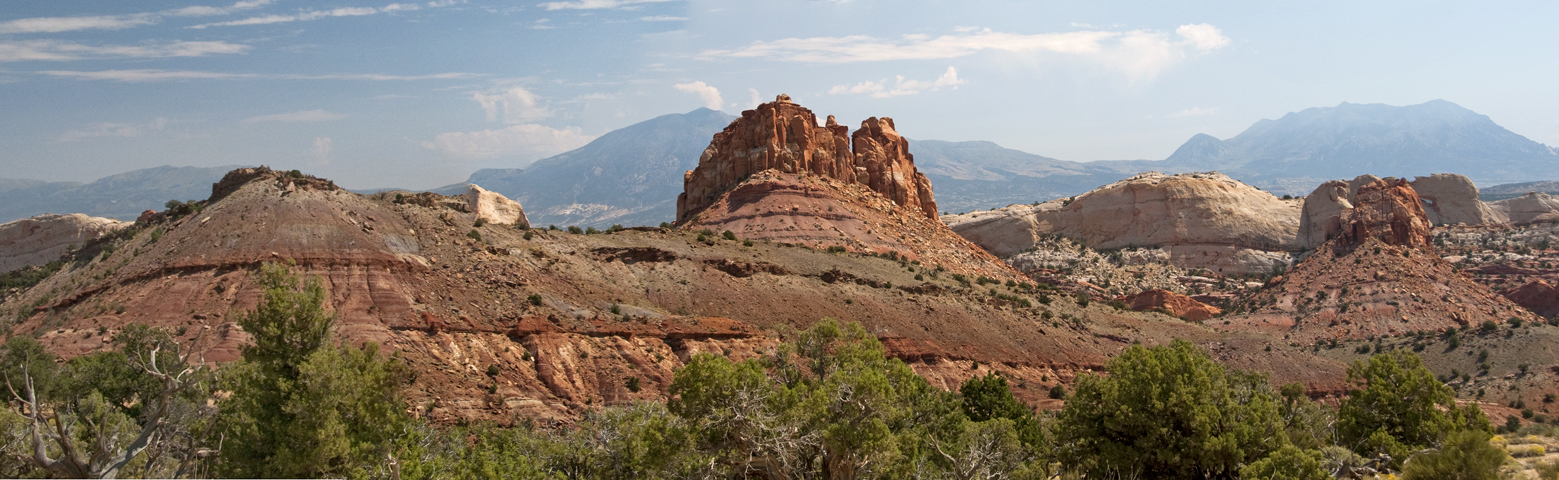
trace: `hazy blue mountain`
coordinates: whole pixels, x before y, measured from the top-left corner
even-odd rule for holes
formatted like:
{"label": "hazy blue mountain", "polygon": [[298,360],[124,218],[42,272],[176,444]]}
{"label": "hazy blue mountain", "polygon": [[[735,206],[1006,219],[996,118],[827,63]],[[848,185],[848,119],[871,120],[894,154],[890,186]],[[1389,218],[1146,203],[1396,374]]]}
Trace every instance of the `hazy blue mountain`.
{"label": "hazy blue mountain", "polygon": [[1260,120],[1237,136],[1222,141],[1202,133],[1190,139],[1165,161],[1164,171],[1217,170],[1248,183],[1290,193],[1306,193],[1322,180],[1354,177],[1361,174],[1404,177],[1447,172],[1463,174],[1481,184],[1559,178],[1559,151],[1502,128],[1487,117],[1442,99],[1408,106],[1343,103],[1335,107],[1313,108],[1288,114],[1276,120]]}
{"label": "hazy blue mountain", "polygon": [[[674,220],[676,196],[683,190],[683,173],[696,167],[700,156],[715,134],[725,128],[735,117],[705,107],[688,113],[665,115],[610,132],[578,149],[537,161],[525,169],[483,169],[472,174],[467,180],[520,202],[533,225],[626,226],[653,225]],[[439,193],[452,194],[463,192],[463,183],[434,190]]]}
{"label": "hazy blue mountain", "polygon": [[238,166],[206,167],[183,167],[161,166],[104,177],[90,183],[68,182],[50,182],[21,179],[0,179],[0,223],[47,213],[82,213],[94,216],[133,220],[145,209],[162,210],[168,200],[195,200],[208,198],[212,184],[220,180],[223,175]]}
{"label": "hazy blue mountain", "polygon": [[960,213],[978,209],[998,208],[1017,203],[1028,203],[1075,195],[1127,177],[1139,171],[1141,162],[1075,162],[1060,160],[1002,147],[992,142],[984,141],[953,142],[934,140],[911,140],[909,146],[917,168],[931,180],[939,210]]}

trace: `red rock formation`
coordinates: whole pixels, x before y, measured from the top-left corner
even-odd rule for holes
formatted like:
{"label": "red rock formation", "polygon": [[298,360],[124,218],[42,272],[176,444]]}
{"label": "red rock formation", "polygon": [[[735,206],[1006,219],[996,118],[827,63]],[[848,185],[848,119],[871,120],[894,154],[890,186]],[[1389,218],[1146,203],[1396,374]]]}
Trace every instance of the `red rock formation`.
{"label": "red rock formation", "polygon": [[1175,316],[1194,321],[1202,321],[1210,319],[1222,313],[1221,309],[1200,302],[1186,296],[1162,289],[1152,289],[1133,295],[1121,298],[1129,308],[1138,311],[1144,311],[1162,307]]}
{"label": "red rock formation", "polygon": [[702,155],[698,167],[684,175],[684,192],[678,198],[677,221],[682,222],[714,203],[720,196],[752,174],[771,169],[784,173],[809,173],[851,183],[860,183],[908,208],[914,208],[935,220],[936,214],[929,181],[915,169],[905,140],[895,132],[890,118],[868,118],[854,136],[853,150],[847,127],[839,125],[831,115],[824,126],[818,126],[817,118],[810,110],[795,104],[785,95],[779,95],[775,101],[744,112],[723,131],[717,134]]}
{"label": "red rock formation", "polygon": [[929,180],[913,166],[913,156],[908,151],[908,141],[897,133],[892,119],[871,117],[863,122],[861,128],[852,135],[853,151],[857,160],[857,173],[864,169],[865,178],[860,178],[859,172],[856,180],[902,206],[916,206],[931,220],[937,220],[936,208]]}
{"label": "red rock formation", "polygon": [[1387,244],[1428,249],[1432,248],[1430,231],[1431,225],[1419,199],[1409,182],[1403,179],[1387,179],[1375,181],[1360,187],[1354,200],[1355,208],[1344,213],[1342,220],[1344,227],[1338,241],[1340,247],[1353,247],[1361,244],[1368,238],[1376,238]]}
{"label": "red rock formation", "polygon": [[1501,292],[1501,295],[1521,306],[1541,316],[1548,318],[1559,318],[1559,289],[1542,279],[1538,279],[1517,288]]}

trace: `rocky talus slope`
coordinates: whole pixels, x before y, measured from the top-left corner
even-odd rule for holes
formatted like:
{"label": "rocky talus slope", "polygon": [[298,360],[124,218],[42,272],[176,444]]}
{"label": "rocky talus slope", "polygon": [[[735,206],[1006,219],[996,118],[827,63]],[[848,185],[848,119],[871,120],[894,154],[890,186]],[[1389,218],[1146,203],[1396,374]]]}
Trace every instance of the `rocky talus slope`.
{"label": "rocky talus slope", "polygon": [[999,256],[1006,257],[1034,247],[1044,236],[1059,235],[1099,250],[1141,247],[1162,249],[1169,263],[1184,268],[1204,268],[1230,275],[1259,274],[1290,262],[1291,252],[1297,251],[1300,201],[1280,199],[1218,173],[1165,174],[1148,172],[1099,188],[1079,196],[1042,203],[945,217],[944,221],[957,233]]}
{"label": "rocky talus slope", "polygon": [[477,222],[462,198],[389,192],[366,196],[341,190],[326,180],[259,169],[233,171],[213,189],[213,198],[186,215],[161,214],[110,241],[85,245],[53,276],[0,304],[0,316],[13,333],[34,335],[51,350],[67,357],[111,347],[108,338],[131,322],[169,328],[187,342],[199,339],[207,360],[232,361],[248,337],[234,322],[237,314],[255,307],[261,295],[251,276],[263,261],[290,263],[295,272],[322,277],[340,337],[350,342],[375,341],[401,353],[418,375],[406,392],[411,410],[439,421],[532,419],[566,421],[595,406],[664,398],[674,371],[694,353],[708,352],[741,360],[773,346],[780,328],[805,328],[824,316],[863,323],[898,356],[937,385],[950,389],[972,376],[1000,370],[1024,401],[1052,408],[1060,403],[1043,398],[1050,387],[1098,367],[1133,342],[1160,344],[1181,337],[1209,346],[1232,366],[1263,369],[1281,381],[1302,381],[1320,393],[1341,392],[1343,364],[1317,358],[1262,334],[1226,333],[1159,314],[1123,311],[1031,285],[979,282],[905,259],[812,249],[759,240],[750,244],[683,230],[635,229],[588,235]]}
{"label": "rocky talus slope", "polygon": [[63,215],[47,214],[0,224],[0,274],[28,266],[40,266],[59,258],[69,251],[110,233],[129,226],[132,222],[124,222],[106,218],[92,217],[80,213]]}

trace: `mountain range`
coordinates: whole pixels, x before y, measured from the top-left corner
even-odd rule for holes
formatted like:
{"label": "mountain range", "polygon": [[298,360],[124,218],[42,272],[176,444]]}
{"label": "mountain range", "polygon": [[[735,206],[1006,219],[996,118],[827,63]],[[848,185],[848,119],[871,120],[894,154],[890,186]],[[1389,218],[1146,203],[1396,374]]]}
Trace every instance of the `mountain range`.
{"label": "mountain range", "polygon": [[162,210],[168,200],[206,199],[210,194],[212,184],[221,179],[224,174],[239,166],[201,167],[184,167],[162,166],[107,176],[89,183],[71,182],[52,182],[22,179],[0,179],[0,223],[47,213],[83,213],[91,216],[133,220],[145,210]]}
{"label": "mountain range", "polygon": [[[1234,137],[1223,139],[1204,134],[1195,135],[1164,160],[1066,161],[1011,149],[986,141],[910,140],[910,151],[918,168],[932,181],[940,210],[955,213],[1073,196],[1144,171],[1178,173],[1215,170],[1276,194],[1306,195],[1323,181],[1367,174],[1404,177],[1450,172],[1464,175],[1481,185],[1559,178],[1559,151],[1496,125],[1490,118],[1441,99],[1416,105],[1344,104],[1289,113],[1275,120],[1262,119]],[[693,169],[713,136],[736,118],[725,113],[703,108],[686,113],[664,115],[608,133],[578,149],[537,161],[526,168],[477,170],[463,183],[432,189],[436,193],[459,194],[472,182],[521,202],[534,225],[652,225],[673,220],[684,172]],[[83,213],[129,220],[145,209],[158,209],[169,199],[204,198],[213,182],[232,167],[159,167],[106,177],[88,184],[0,179],[0,221],[47,213]]]}

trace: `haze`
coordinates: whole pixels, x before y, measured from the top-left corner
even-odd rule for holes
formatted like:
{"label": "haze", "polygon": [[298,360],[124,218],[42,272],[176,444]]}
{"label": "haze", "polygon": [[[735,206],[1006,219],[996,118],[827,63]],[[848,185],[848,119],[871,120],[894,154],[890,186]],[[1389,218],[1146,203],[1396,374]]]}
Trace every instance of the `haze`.
{"label": "haze", "polygon": [[514,167],[582,145],[603,133],[660,115],[708,107],[735,114],[780,93],[852,127],[868,116],[894,116],[910,139],[991,140],[1007,147],[1068,160],[1163,159],[1197,132],[1227,139],[1261,118],[1343,102],[1407,105],[1438,99],[1453,101],[1535,141],[1559,145],[1559,104],[1551,85],[1559,75],[1559,32],[1550,27],[1559,7],[1550,2],[1503,2],[1496,7],[1445,2],[1204,2],[1181,6],[1152,2],[1087,2],[785,1],[753,2],[622,0],[389,2],[250,0],[234,3],[173,2],[9,2],[0,20],[0,177],[82,181],[156,165],[205,166],[248,164],[309,171],[353,188],[429,188],[461,181],[477,168]]}

